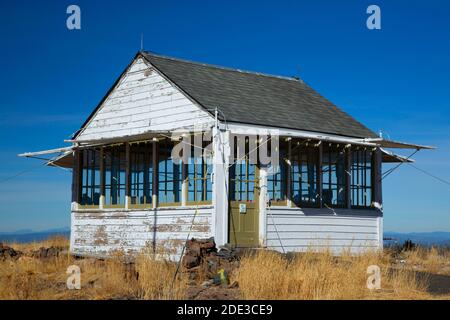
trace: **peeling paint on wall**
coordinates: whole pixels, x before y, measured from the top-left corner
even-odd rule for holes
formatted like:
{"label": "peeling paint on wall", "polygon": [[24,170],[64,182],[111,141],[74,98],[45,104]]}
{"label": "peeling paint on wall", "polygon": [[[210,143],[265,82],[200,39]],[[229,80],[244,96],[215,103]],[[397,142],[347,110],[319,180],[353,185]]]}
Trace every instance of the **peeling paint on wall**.
{"label": "peeling paint on wall", "polygon": [[106,230],[106,227],[104,226],[99,226],[96,231],[94,237],[94,244],[97,245],[103,245],[108,243],[107,234],[105,230]]}
{"label": "peeling paint on wall", "polygon": [[[143,250],[161,255],[164,253],[174,259],[179,255],[187,238],[207,238],[212,237],[211,230],[211,219],[213,207],[209,206],[196,209],[188,208],[166,209],[158,209],[155,213],[152,209],[136,211],[120,210],[122,211],[82,210],[72,212],[72,224],[71,235],[73,244],[71,250],[74,254],[104,256],[117,250],[127,252],[139,252]],[[194,225],[191,224],[195,214]]]}

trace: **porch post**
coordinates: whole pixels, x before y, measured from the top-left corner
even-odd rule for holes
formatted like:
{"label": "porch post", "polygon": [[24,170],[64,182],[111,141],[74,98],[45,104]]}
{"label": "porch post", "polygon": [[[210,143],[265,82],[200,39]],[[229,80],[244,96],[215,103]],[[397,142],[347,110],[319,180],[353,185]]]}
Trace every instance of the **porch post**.
{"label": "porch post", "polygon": [[380,206],[379,207],[382,212],[382,177],[381,173],[382,169],[382,157],[381,150],[378,146],[374,151],[373,155],[373,159],[372,163],[373,163],[374,177],[373,181],[374,183],[373,190],[374,193],[373,198],[373,202],[374,200],[376,206]]}
{"label": "porch post", "polygon": [[182,160],[182,165],[181,163],[182,169],[182,189],[181,202],[182,206],[186,206],[187,205],[188,193],[188,164],[184,163],[184,160]]}
{"label": "porch post", "polygon": [[104,148],[100,146],[100,154],[99,158],[100,164],[100,192],[99,205],[99,209],[103,209],[105,204],[105,167]]}
{"label": "porch post", "polygon": [[291,201],[292,189],[291,191],[292,186],[291,165],[292,167],[291,159],[292,159],[291,155],[292,143],[291,144],[292,138],[288,138],[288,142],[287,159],[282,161],[286,161],[286,171],[287,169],[286,176],[286,194],[287,206],[290,207],[292,206],[292,199]]}
{"label": "porch post", "polygon": [[317,187],[319,199],[319,208],[322,208],[323,206],[323,197],[322,199],[323,193],[323,179],[322,172],[323,150],[323,146],[322,141],[319,141],[318,152],[318,159],[317,163],[318,167],[318,172]]}
{"label": "porch post", "polygon": [[259,246],[264,247],[266,246],[266,242],[267,216],[267,183],[268,169],[266,165],[260,167],[259,172],[259,203],[258,202],[259,210]]}
{"label": "porch post", "polygon": [[[189,161],[188,156],[189,153],[185,155],[185,150],[186,152],[189,147],[189,151],[191,147],[188,142],[186,142],[184,138],[180,143],[181,143],[183,147],[182,150],[183,156],[182,154],[181,161],[182,177],[182,181],[181,192],[182,190],[181,198],[181,202],[182,206],[186,206],[187,205],[188,193],[188,164],[187,162]],[[191,141],[192,140],[190,136],[189,141]]]}
{"label": "porch post", "polygon": [[379,249],[382,250],[383,248],[383,218],[382,195],[382,155],[381,150],[378,146],[373,153],[373,170],[374,174],[372,180],[374,185],[373,188],[373,198],[375,207],[378,209],[379,214],[377,218],[378,234],[378,239]]}
{"label": "porch post", "polygon": [[125,186],[125,209],[129,209],[131,204],[131,170],[130,165],[131,167],[130,154],[130,144],[127,142],[125,145],[126,150],[125,154],[126,160],[125,158],[126,168],[125,173],[126,177]]}
{"label": "porch post", "polygon": [[158,154],[159,150],[158,145],[158,140],[154,138],[152,146],[152,157],[153,175],[152,186],[153,184],[152,193],[152,205],[154,209],[158,206]]}
{"label": "porch post", "polygon": [[71,210],[76,210],[78,209],[78,205],[80,201],[81,182],[82,176],[81,172],[82,168],[82,151],[78,150],[74,150],[73,153],[73,158],[72,181],[72,197]]}
{"label": "porch post", "polygon": [[212,201],[214,207],[212,216],[211,231],[217,245],[218,246],[225,245],[228,241],[228,201],[229,179],[228,172],[230,152],[230,132],[225,130],[214,127],[213,130],[213,175],[212,188],[213,192]]}
{"label": "porch post", "polygon": [[351,146],[347,147],[345,152],[346,160],[345,166],[346,176],[346,203],[347,209],[351,209],[351,180],[352,182],[351,175],[351,161],[352,151]]}

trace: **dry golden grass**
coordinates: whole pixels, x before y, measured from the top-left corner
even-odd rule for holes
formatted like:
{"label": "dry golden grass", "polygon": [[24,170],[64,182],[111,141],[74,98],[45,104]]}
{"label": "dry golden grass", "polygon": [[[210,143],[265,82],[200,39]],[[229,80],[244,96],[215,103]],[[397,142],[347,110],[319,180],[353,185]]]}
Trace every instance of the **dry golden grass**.
{"label": "dry golden grass", "polygon": [[[178,299],[184,298],[187,286],[186,281],[179,277],[171,285],[176,266],[174,263],[162,260],[155,260],[150,254],[143,254],[137,257],[135,264],[126,263],[124,255],[118,251],[111,258],[103,260],[90,258],[82,259],[76,259],[70,255],[66,255],[42,260],[24,256],[16,260],[0,261],[0,299],[31,299],[35,300],[46,299]],[[68,290],[66,286],[67,277],[66,270],[69,265],[78,265],[81,270],[81,290]],[[24,252],[31,252],[41,247],[57,244],[61,247],[68,247],[67,239],[52,239],[43,243],[23,244],[14,246]]]}
{"label": "dry golden grass", "polygon": [[42,247],[48,248],[49,247],[57,247],[67,249],[69,249],[69,242],[67,238],[67,237],[60,235],[62,236],[55,236],[48,238],[48,239],[37,242],[21,243],[8,243],[7,245],[15,249],[16,250],[21,251],[25,253],[29,253],[33,251],[37,250]]}
{"label": "dry golden grass", "polygon": [[186,292],[188,285],[186,278],[178,276],[174,281],[174,275],[176,271],[176,264],[169,262],[166,260],[156,260],[150,255],[140,255],[136,261],[136,269],[139,274],[139,283],[141,291],[140,296],[144,299],[148,299],[152,300],[157,299],[182,299],[186,297]]}
{"label": "dry golden grass", "polygon": [[404,252],[403,254],[406,265],[422,271],[438,274],[450,275],[450,251],[439,248],[439,249],[434,247],[428,248],[418,247],[413,250]]}
{"label": "dry golden grass", "polygon": [[[390,257],[382,253],[376,252],[368,252],[355,256],[345,252],[340,258],[334,257],[329,251],[317,252],[309,251],[303,254],[298,254],[289,260],[284,256],[274,252],[261,250],[254,254],[247,255],[242,259],[240,268],[235,273],[234,278],[238,281],[241,292],[244,299],[426,299],[431,297],[426,291],[426,281],[417,279],[414,274],[405,270],[392,270],[389,263]],[[366,268],[371,265],[377,265],[381,268],[382,289],[378,291],[370,291],[366,285],[368,276]]]}
{"label": "dry golden grass", "polygon": [[[434,299],[449,299],[450,296],[432,296],[426,292],[427,278],[417,278],[411,266],[421,265],[421,271],[436,272],[441,273],[443,266],[449,265],[449,253],[435,249],[419,249],[401,254],[406,262],[402,264],[396,264],[392,254],[379,252],[367,252],[355,256],[346,251],[339,257],[335,257],[328,251],[317,252],[309,251],[305,253],[287,256],[271,251],[261,250],[243,257],[240,265],[231,276],[231,281],[237,280],[242,298],[247,299]],[[52,258],[40,259],[24,256],[16,260],[0,261],[0,299],[186,299],[189,286],[187,278],[180,275],[174,280],[176,264],[160,258],[164,256],[159,252],[155,260],[153,251],[143,251],[135,260],[133,264],[128,263],[124,254],[120,252],[115,253],[108,259],[103,260],[91,258],[77,259],[67,254]],[[29,254],[41,247],[55,246],[68,249],[68,239],[59,237],[50,239],[44,242],[28,244],[10,244],[16,249]],[[67,277],[66,270],[69,265],[78,265],[81,270],[81,290],[68,290],[66,286]],[[371,265],[378,265],[381,270],[381,290],[371,291],[367,289],[367,268]],[[199,277],[201,282],[204,277]]]}

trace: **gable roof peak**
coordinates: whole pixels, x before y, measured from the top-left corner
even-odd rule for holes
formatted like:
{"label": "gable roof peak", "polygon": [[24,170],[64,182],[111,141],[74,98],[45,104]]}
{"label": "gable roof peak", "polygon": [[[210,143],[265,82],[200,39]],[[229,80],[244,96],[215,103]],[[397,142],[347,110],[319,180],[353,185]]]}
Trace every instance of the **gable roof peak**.
{"label": "gable roof peak", "polygon": [[253,75],[272,78],[281,79],[290,81],[303,82],[303,81],[300,77],[296,76],[291,77],[271,74],[260,72],[245,70],[237,68],[228,67],[212,64],[199,62],[186,59],[169,56],[157,53],[150,51],[144,51],[146,50],[138,52],[138,54],[142,54],[143,58],[147,58],[146,55],[164,59],[196,65],[208,68],[217,69],[225,71],[236,72]]}

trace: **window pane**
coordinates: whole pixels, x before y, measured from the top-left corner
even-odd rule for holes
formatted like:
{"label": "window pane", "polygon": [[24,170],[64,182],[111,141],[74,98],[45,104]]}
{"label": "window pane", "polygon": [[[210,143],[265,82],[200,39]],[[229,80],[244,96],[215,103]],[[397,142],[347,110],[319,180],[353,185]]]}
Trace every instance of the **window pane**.
{"label": "window pane", "polygon": [[335,145],[329,145],[323,148],[322,174],[323,182],[323,193],[322,198],[324,206],[337,207],[346,207],[346,178],[345,163],[346,159],[344,147],[339,147]]}
{"label": "window pane", "polygon": [[123,144],[122,146],[117,146],[106,148],[104,149],[105,163],[105,205],[110,205],[117,206],[115,205],[124,206],[125,204],[126,170],[125,147]]}
{"label": "window pane", "polygon": [[[191,152],[187,168],[188,172],[188,202],[203,202],[212,200],[211,180],[212,164],[212,159],[206,157],[210,155],[203,156],[205,155],[205,149],[210,142],[204,141],[202,147],[191,145]],[[190,143],[192,144],[197,143],[193,136]]]}
{"label": "window pane", "polygon": [[286,164],[287,150],[287,143],[280,143],[279,148],[279,161],[277,166],[275,167],[271,165],[268,169],[267,184],[268,199],[272,201],[283,201],[287,199],[286,190],[286,185],[287,181],[286,172],[287,168]]}
{"label": "window pane", "polygon": [[130,145],[130,171],[131,179],[130,183],[131,193],[131,205],[138,205],[151,204],[152,202],[153,167],[152,156],[152,144],[148,143],[140,143]]}
{"label": "window pane", "polygon": [[[234,143],[234,162],[230,168],[230,196],[232,201],[247,201],[251,202],[255,201],[254,190],[256,186],[256,172],[257,168],[256,164],[250,163],[249,154],[249,142],[247,137],[245,145],[245,155],[238,155],[237,149],[238,147],[237,142]],[[235,142],[237,139],[235,136]]]}
{"label": "window pane", "polygon": [[291,185],[292,201],[296,204],[303,207],[316,207],[319,203],[319,198],[317,186],[318,180],[318,154],[319,150],[316,146],[306,145],[305,141],[293,141],[291,148]]}
{"label": "window pane", "polygon": [[372,151],[361,148],[352,151],[351,169],[351,201],[352,207],[370,207],[372,202]]}
{"label": "window pane", "polygon": [[82,157],[82,177],[81,194],[80,205],[99,205],[100,193],[100,152],[97,150],[83,150],[81,155]]}
{"label": "window pane", "polygon": [[159,144],[159,157],[158,170],[159,168],[158,177],[158,188],[159,186],[158,195],[158,199],[159,203],[177,203],[181,202],[182,171],[181,161],[176,163],[172,160],[171,154],[174,144],[171,140],[166,139]]}

